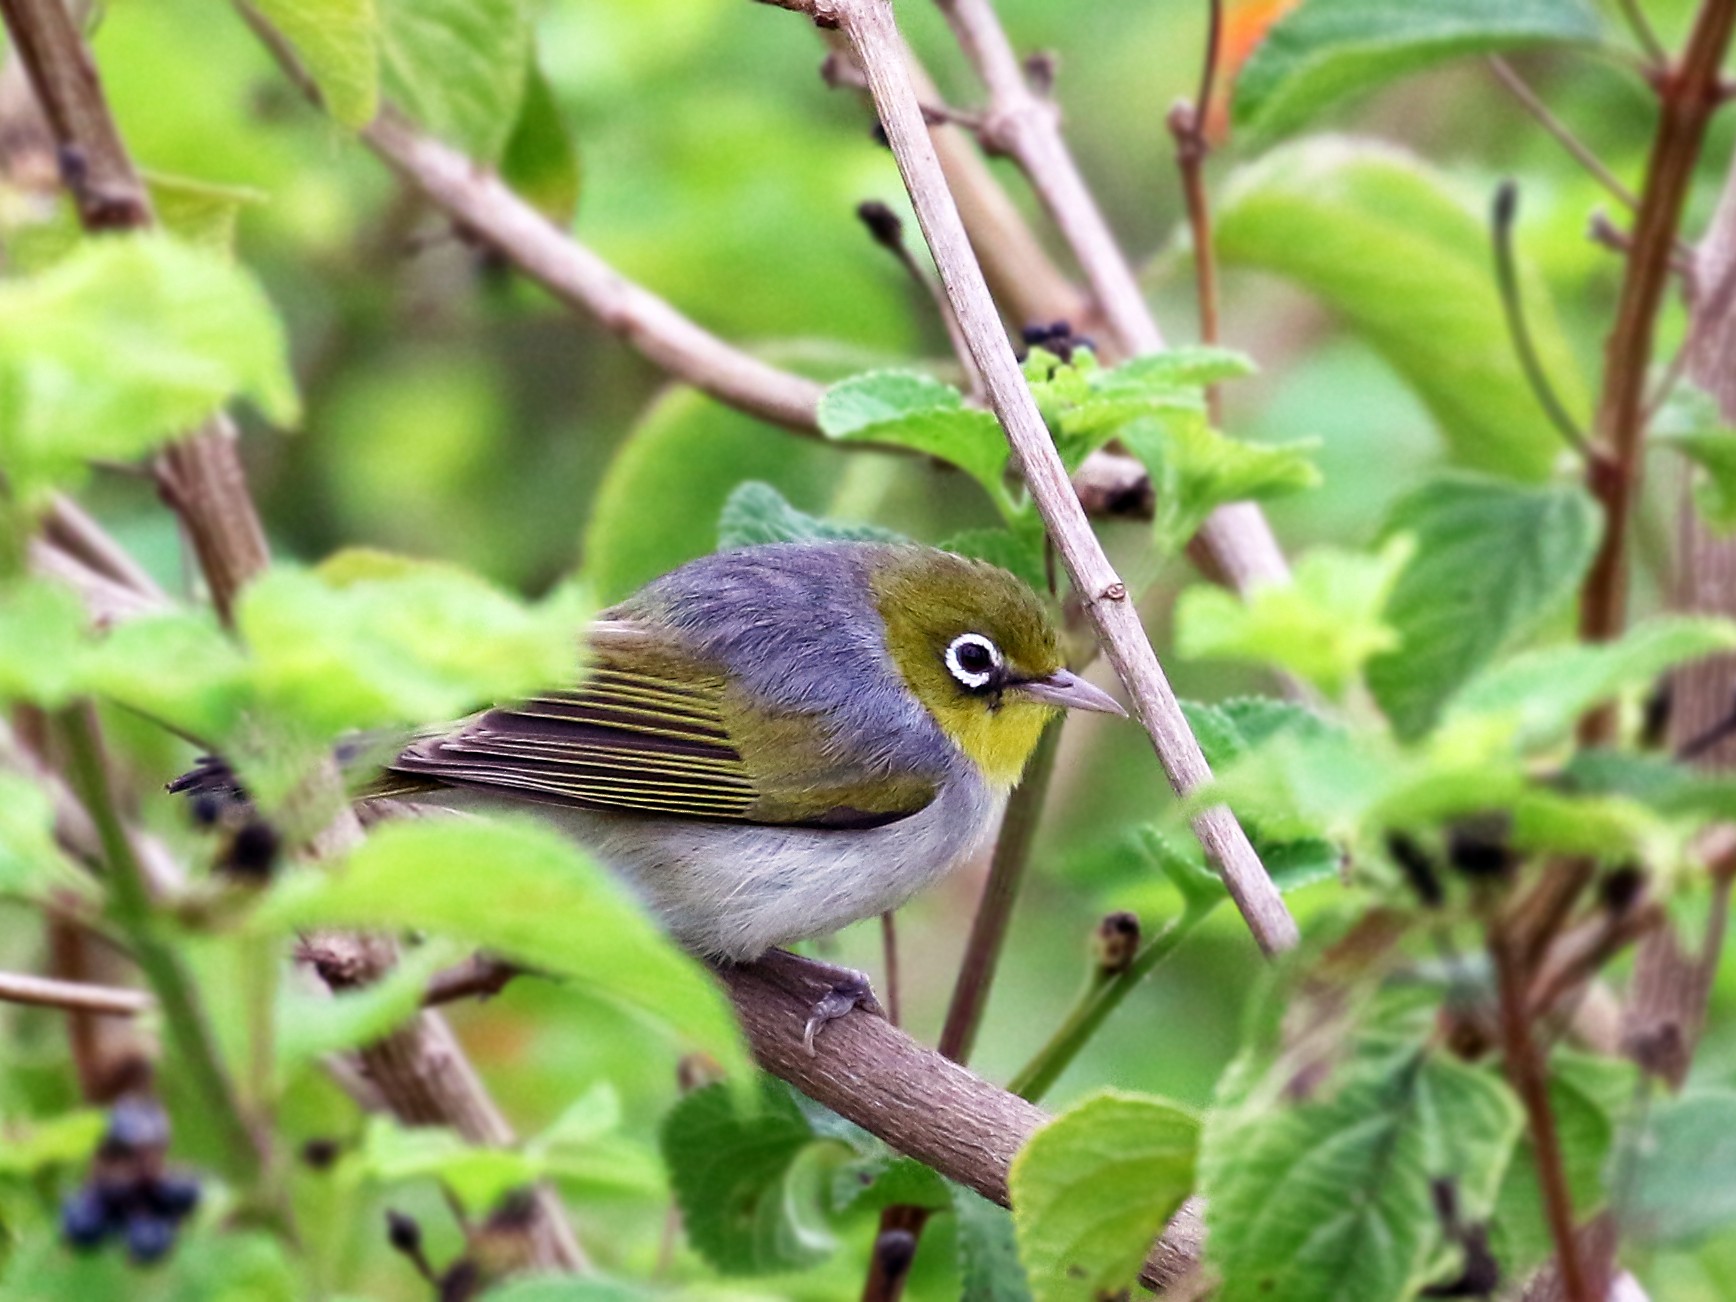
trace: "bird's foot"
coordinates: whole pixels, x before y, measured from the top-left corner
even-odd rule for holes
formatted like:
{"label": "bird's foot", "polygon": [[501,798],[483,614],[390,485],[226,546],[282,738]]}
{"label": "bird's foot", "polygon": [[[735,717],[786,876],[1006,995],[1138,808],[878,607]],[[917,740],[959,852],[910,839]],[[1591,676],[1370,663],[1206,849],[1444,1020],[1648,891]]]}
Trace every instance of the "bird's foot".
{"label": "bird's foot", "polygon": [[825,1026],[858,1008],[877,1016],[884,1016],[884,1011],[873,991],[868,976],[861,971],[775,949],[761,956],[761,964],[778,973],[787,988],[819,986],[824,993],[812,1004],[801,1042],[810,1056],[815,1054],[815,1038]]}

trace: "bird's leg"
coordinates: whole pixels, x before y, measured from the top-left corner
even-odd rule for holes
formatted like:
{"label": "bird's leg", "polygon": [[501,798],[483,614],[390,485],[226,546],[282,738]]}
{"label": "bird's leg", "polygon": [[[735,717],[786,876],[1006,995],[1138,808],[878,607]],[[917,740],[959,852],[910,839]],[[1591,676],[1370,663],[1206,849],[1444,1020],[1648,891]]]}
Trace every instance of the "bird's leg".
{"label": "bird's leg", "polygon": [[798,983],[804,987],[820,987],[823,992],[811,1007],[803,1035],[803,1045],[810,1055],[815,1054],[814,1039],[827,1023],[842,1017],[857,1008],[877,1016],[885,1015],[866,974],[857,970],[798,955],[779,949],[772,949],[757,961],[788,988]]}

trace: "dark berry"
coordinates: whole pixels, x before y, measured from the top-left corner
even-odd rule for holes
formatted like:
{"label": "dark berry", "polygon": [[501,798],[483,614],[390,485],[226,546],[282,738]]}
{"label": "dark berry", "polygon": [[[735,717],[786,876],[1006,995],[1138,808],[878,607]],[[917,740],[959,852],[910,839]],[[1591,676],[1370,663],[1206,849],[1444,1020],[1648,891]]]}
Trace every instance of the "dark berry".
{"label": "dark berry", "polygon": [[322,1137],[309,1139],[303,1145],[301,1151],[302,1161],[311,1168],[317,1170],[327,1170],[335,1164],[342,1151],[337,1140]]}
{"label": "dark berry", "polygon": [[192,798],[190,805],[190,813],[195,824],[204,827],[213,826],[221,816],[223,808],[223,801],[213,793],[202,793]]}
{"label": "dark berry", "polygon": [[112,1156],[132,1155],[161,1150],[167,1146],[169,1135],[168,1119],[160,1106],[154,1099],[140,1095],[127,1095],[117,1100],[111,1109],[108,1128],[103,1143],[105,1153]]}
{"label": "dark berry", "polygon": [[1510,819],[1502,813],[1469,817],[1448,829],[1447,856],[1453,867],[1468,877],[1481,879],[1505,877],[1516,864],[1516,857],[1508,842],[1511,831]]}
{"label": "dark berry", "polygon": [[1021,329],[1021,340],[1028,346],[1042,345],[1049,339],[1049,331],[1048,326],[1028,324]]}
{"label": "dark berry", "polygon": [[144,1189],[145,1201],[150,1208],[160,1215],[177,1221],[186,1217],[197,1207],[201,1194],[200,1185],[196,1179],[188,1175],[176,1173],[165,1173],[146,1182]]}
{"label": "dark berry", "polygon": [[175,1234],[174,1223],[165,1218],[147,1213],[138,1213],[128,1219],[125,1226],[125,1239],[129,1256],[138,1264],[148,1264],[161,1259],[173,1245]]}
{"label": "dark berry", "polygon": [[89,1249],[99,1246],[110,1230],[110,1217],[103,1199],[94,1187],[86,1185],[71,1194],[62,1202],[61,1217],[62,1235],[70,1246],[81,1249]]}
{"label": "dark berry", "polygon": [[1600,884],[1600,896],[1605,907],[1612,913],[1619,915],[1628,911],[1639,897],[1646,883],[1645,873],[1638,865],[1628,864],[1617,868],[1605,875]]}

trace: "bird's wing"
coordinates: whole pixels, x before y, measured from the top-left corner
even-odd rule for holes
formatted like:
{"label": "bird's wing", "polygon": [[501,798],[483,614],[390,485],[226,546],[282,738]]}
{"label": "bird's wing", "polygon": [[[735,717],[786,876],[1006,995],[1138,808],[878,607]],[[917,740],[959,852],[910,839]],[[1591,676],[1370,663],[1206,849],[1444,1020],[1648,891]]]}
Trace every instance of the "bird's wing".
{"label": "bird's wing", "polygon": [[721,671],[668,646],[669,634],[626,620],[602,620],[590,630],[592,661],[577,686],[483,712],[444,734],[423,737],[400,752],[374,794],[404,794],[422,782],[484,790],[540,801],[608,812],[719,821],[849,828],[878,826],[916,812],[934,799],[936,784],[927,779],[892,778],[840,759],[822,720],[817,717],[746,712]]}

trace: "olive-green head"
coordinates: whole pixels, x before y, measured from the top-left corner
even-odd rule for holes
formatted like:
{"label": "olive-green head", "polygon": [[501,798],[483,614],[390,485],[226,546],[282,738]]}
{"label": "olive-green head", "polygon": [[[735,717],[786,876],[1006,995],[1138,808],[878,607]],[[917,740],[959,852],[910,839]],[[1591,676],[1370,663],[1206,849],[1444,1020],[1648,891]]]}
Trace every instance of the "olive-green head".
{"label": "olive-green head", "polygon": [[875,603],[885,625],[888,651],[907,685],[948,736],[995,786],[1015,784],[1049,719],[1062,708],[1125,714],[1112,698],[1066,670],[1055,626],[1037,595],[1013,574],[987,563],[932,549],[899,547],[882,551],[870,579]]}

